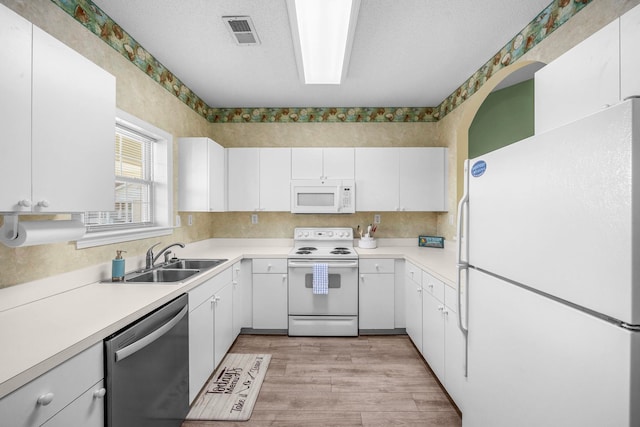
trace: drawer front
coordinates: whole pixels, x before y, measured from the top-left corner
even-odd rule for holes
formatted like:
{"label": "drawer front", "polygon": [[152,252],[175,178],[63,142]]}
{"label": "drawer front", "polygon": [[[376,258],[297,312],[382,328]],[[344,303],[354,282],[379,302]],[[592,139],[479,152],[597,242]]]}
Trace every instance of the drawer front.
{"label": "drawer front", "polygon": [[410,262],[406,261],[405,264],[405,273],[408,278],[419,284],[421,284],[421,276],[422,272],[421,269],[416,266]]}
{"label": "drawer front", "polygon": [[189,312],[196,308],[204,302],[208,300],[217,292],[232,281],[232,271],[233,267],[228,268],[199,286],[189,291],[188,295],[189,301]]}
{"label": "drawer front", "polygon": [[394,269],[395,261],[392,259],[361,259],[359,262],[359,273],[394,273]]}
{"label": "drawer front", "polygon": [[[92,347],[66,361],[10,394],[0,400],[0,419],[3,425],[15,427],[24,427],[39,426],[68,405],[102,379],[104,375],[103,360],[103,343],[99,342]],[[40,398],[41,403],[37,403]]]}
{"label": "drawer front", "polygon": [[252,259],[252,269],[253,273],[287,273],[287,259]]}
{"label": "drawer front", "polygon": [[82,395],[44,424],[42,427],[68,427],[72,426],[93,427],[104,427],[105,418],[104,413],[104,396],[101,392],[104,388],[104,381],[99,381]]}
{"label": "drawer front", "polygon": [[422,286],[424,291],[434,296],[439,301],[444,303],[445,293],[444,287],[445,287],[444,283],[435,278],[427,272],[422,271]]}

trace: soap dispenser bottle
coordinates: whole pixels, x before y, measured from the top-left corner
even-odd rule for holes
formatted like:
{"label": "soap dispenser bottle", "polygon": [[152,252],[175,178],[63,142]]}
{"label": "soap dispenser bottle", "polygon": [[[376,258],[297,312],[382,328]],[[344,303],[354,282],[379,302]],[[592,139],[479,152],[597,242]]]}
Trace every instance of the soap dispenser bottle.
{"label": "soap dispenser bottle", "polygon": [[117,282],[124,281],[125,271],[125,261],[122,257],[122,253],[127,251],[120,250],[116,250],[116,258],[112,260],[112,282]]}

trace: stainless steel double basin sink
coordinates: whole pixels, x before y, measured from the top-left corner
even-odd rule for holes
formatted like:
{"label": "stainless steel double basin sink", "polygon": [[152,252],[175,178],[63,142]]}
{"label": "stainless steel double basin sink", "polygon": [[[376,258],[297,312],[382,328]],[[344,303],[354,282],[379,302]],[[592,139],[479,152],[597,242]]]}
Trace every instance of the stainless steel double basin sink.
{"label": "stainless steel double basin sink", "polygon": [[148,270],[138,271],[126,274],[124,281],[130,283],[171,283],[180,282],[207,270],[211,269],[227,261],[227,259],[175,259],[168,262]]}

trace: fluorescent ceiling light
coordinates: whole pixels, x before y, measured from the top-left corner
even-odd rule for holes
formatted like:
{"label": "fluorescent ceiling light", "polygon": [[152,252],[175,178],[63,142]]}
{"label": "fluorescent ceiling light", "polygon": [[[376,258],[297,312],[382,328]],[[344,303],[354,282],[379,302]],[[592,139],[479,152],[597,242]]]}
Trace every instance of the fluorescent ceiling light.
{"label": "fluorescent ceiling light", "polygon": [[306,84],[340,84],[347,69],[359,6],[361,0],[288,0],[289,14],[298,64]]}

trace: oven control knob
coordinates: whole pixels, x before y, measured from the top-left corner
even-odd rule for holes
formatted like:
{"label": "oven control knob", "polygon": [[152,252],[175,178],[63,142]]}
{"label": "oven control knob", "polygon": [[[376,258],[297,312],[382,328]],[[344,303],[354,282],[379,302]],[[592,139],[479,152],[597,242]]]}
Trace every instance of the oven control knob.
{"label": "oven control knob", "polygon": [[305,231],[304,233],[304,237],[308,237],[309,236],[309,232]]}
{"label": "oven control knob", "polygon": [[329,231],[328,234],[329,237],[333,237],[334,235],[333,231]]}

